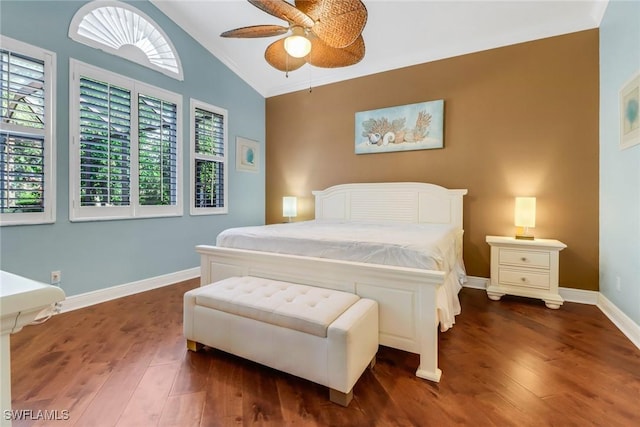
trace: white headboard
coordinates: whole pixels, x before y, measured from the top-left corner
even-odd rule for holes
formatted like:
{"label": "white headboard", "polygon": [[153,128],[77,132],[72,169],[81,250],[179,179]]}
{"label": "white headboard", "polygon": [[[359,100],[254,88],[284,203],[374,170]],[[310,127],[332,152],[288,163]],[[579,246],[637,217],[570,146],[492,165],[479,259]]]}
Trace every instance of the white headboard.
{"label": "white headboard", "polygon": [[411,182],[392,182],[388,183],[359,183],[336,185],[321,191],[312,191],[315,198],[315,219],[373,220],[382,220],[415,223],[432,223],[453,224],[463,228],[463,196],[467,193],[467,189],[455,189],[451,190],[434,184]]}

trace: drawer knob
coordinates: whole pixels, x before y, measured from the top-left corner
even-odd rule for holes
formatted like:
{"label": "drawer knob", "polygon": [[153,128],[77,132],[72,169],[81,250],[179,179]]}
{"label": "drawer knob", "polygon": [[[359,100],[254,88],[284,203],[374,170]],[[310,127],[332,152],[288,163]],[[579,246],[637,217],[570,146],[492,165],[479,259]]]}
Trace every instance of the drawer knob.
{"label": "drawer knob", "polygon": [[522,282],[526,282],[526,278],[524,277],[522,277],[521,280]]}
{"label": "drawer knob", "polygon": [[521,261],[526,262],[527,260],[527,258],[526,257],[522,257],[521,260]]}

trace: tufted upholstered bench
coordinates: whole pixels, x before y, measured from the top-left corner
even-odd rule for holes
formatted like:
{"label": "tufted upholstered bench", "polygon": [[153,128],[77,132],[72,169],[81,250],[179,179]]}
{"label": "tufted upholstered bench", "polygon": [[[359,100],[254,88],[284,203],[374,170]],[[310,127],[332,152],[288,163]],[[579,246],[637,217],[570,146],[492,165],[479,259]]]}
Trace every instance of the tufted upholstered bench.
{"label": "tufted upholstered bench", "polygon": [[232,277],[188,291],[184,296],[184,332],[188,348],[196,352],[204,345],[219,349],[256,362],[303,378],[330,388],[330,400],[347,407],[352,397],[353,387],[367,366],[373,366],[378,346],[378,306],[375,301],[344,292],[250,276]]}

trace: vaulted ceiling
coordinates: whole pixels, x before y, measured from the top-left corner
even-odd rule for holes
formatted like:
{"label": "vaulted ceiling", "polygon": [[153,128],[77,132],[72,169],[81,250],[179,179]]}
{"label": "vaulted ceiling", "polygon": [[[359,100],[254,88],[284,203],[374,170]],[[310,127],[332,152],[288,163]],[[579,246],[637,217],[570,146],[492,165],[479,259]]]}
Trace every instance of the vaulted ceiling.
{"label": "vaulted ceiling", "polygon": [[278,38],[237,39],[220,37],[221,32],[240,27],[262,24],[288,25],[284,21],[269,15],[243,0],[150,0],[153,4],[262,95],[268,97],[417,64],[512,44],[599,27],[608,0],[479,1],[383,0],[363,0],[368,12],[368,20],[363,35],[366,45],[366,54],[361,62],[350,67],[327,69],[306,65],[288,75],[271,67],[264,59],[264,50]]}

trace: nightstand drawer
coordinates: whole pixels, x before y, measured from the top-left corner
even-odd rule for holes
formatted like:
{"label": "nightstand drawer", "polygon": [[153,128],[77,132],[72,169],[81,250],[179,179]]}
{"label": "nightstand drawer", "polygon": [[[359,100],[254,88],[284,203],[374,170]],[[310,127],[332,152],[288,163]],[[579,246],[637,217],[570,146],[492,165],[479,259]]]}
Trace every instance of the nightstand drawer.
{"label": "nightstand drawer", "polygon": [[541,289],[549,289],[550,285],[550,279],[549,274],[543,273],[537,273],[528,271],[504,269],[499,269],[499,284],[518,286],[521,287],[529,287]]}
{"label": "nightstand drawer", "polygon": [[499,262],[501,265],[505,264],[517,266],[521,266],[543,268],[549,268],[550,264],[550,256],[548,251],[542,252],[507,249],[500,249],[499,254]]}

